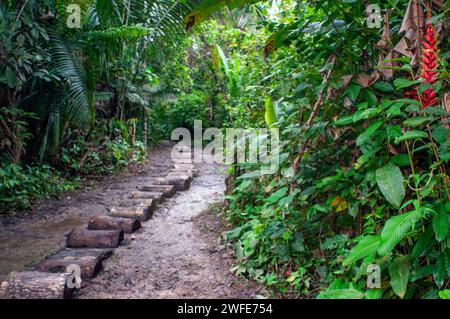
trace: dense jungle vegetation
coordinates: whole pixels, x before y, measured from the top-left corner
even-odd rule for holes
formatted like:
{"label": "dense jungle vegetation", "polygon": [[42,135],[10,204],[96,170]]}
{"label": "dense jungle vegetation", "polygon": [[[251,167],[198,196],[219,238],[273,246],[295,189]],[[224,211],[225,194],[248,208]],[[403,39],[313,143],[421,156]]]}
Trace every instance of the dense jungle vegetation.
{"label": "dense jungle vegetation", "polygon": [[[450,101],[448,62],[450,55],[450,4],[444,1],[400,0],[378,0],[379,13],[365,1],[350,0],[282,1],[232,0],[177,1],[165,0],[23,0],[17,1],[1,0],[0,57],[0,208],[5,213],[30,207],[36,199],[76,188],[84,177],[110,174],[144,158],[149,147],[178,127],[192,128],[194,119],[203,120],[204,127],[271,127],[280,129],[281,145],[272,155],[280,157],[280,167],[274,175],[259,175],[258,165],[235,165],[231,168],[225,207],[221,215],[229,227],[226,238],[235,245],[238,261],[233,271],[261,282],[287,296],[321,298],[450,298],[450,247],[449,224],[450,202],[450,126],[448,120]],[[76,3],[81,9],[80,28],[68,28],[72,13],[66,6]],[[367,287],[367,278],[373,273],[370,269],[381,272],[379,286]]]}

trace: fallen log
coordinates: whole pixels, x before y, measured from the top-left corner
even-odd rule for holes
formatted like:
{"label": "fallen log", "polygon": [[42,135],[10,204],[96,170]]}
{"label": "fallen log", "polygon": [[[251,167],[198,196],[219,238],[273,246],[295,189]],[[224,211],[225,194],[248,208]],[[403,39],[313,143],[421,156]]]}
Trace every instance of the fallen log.
{"label": "fallen log", "polygon": [[115,248],[119,246],[120,242],[124,239],[124,235],[123,231],[119,230],[89,230],[84,228],[78,227],[71,231],[68,236],[66,246],[70,248]]}
{"label": "fallen log", "polygon": [[129,218],[113,217],[102,215],[98,215],[90,220],[88,226],[88,230],[121,230],[125,233],[132,233],[141,228],[141,223],[138,219],[134,218]]}
{"label": "fallen log", "polygon": [[69,275],[64,273],[62,274],[37,272],[33,271],[28,271],[24,272],[13,272],[9,274],[5,281],[0,284],[0,299],[66,299],[71,297],[75,289],[67,287],[67,279]]}

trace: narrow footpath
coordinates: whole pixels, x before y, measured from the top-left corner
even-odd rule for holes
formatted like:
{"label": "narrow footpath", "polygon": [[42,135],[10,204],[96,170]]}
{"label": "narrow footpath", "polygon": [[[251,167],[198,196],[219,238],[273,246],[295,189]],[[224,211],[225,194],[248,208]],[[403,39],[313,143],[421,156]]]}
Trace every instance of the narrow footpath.
{"label": "narrow footpath", "polygon": [[[217,210],[224,201],[225,181],[224,168],[216,165],[200,164],[194,167],[190,164],[173,162],[171,158],[172,144],[166,143],[152,151],[147,162],[134,173],[116,177],[101,183],[94,189],[89,188],[67,195],[63,198],[44,201],[33,211],[21,218],[12,217],[1,220],[0,239],[0,295],[4,298],[36,297],[41,298],[208,298],[255,298],[259,295],[266,295],[256,283],[234,275],[230,271],[235,261],[233,250],[223,240],[224,227]],[[67,267],[70,263],[80,265],[83,271],[81,289],[67,289]]]}

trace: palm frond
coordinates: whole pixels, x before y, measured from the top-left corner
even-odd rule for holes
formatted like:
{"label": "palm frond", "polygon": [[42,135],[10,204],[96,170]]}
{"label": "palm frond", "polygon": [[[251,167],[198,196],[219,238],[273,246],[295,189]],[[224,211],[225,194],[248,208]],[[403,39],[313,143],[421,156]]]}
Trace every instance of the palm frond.
{"label": "palm frond", "polygon": [[51,62],[49,68],[49,72],[61,78],[63,82],[62,90],[66,91],[66,97],[63,112],[64,117],[68,119],[73,124],[82,128],[86,128],[89,124],[92,118],[92,99],[88,96],[93,92],[89,92],[83,80],[83,76],[79,62],[77,63],[75,59],[62,39],[55,35],[51,35],[49,43],[49,52],[51,56]]}

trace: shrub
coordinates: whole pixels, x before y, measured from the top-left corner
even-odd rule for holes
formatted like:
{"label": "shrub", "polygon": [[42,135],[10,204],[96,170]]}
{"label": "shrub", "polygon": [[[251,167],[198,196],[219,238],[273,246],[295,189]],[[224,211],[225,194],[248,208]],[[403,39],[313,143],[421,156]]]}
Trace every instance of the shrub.
{"label": "shrub", "polygon": [[24,167],[12,163],[0,166],[0,213],[13,210],[21,210],[30,208],[32,201],[37,199],[51,196],[63,191],[76,189],[77,182],[70,182],[63,179],[60,173],[53,168],[47,165],[28,166]]}

